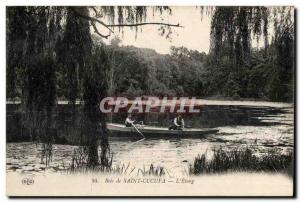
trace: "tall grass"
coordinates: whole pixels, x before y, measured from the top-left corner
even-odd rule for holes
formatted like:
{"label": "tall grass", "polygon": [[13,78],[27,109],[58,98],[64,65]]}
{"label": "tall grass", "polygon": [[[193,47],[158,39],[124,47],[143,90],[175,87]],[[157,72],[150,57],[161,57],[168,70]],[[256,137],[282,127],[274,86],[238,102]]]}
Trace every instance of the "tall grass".
{"label": "tall grass", "polygon": [[89,161],[88,156],[88,147],[82,146],[74,150],[72,157],[72,160],[70,165],[68,171],[73,172],[78,172],[103,171],[101,172],[109,171],[111,168],[112,167],[113,155],[112,153],[107,155],[107,163],[103,164],[102,162],[101,164],[101,159],[99,156],[98,159],[97,164],[91,166],[88,161]]}
{"label": "tall grass", "polygon": [[78,149],[74,149],[74,152],[72,157],[72,161],[68,169],[67,168],[67,172],[72,173],[95,173],[95,172],[99,173],[108,174],[106,173],[113,174],[132,175],[141,176],[139,175],[146,176],[161,176],[165,175],[165,170],[163,167],[159,166],[155,166],[152,164],[148,167],[143,166],[143,168],[137,168],[134,166],[130,166],[130,163],[126,164],[123,163],[122,165],[118,164],[116,166],[112,166],[113,156],[113,155],[110,156],[109,163],[105,166],[99,163],[98,165],[91,167],[88,164],[88,157],[87,152],[85,147],[79,147]]}
{"label": "tall grass", "polygon": [[214,149],[212,158],[208,161],[207,154],[203,154],[196,157],[194,161],[194,164],[190,166],[190,173],[196,175],[208,173],[213,173],[236,172],[284,172],[290,175],[293,175],[293,152],[289,152],[286,154],[282,154],[277,150],[272,151],[265,155],[259,156],[254,155],[254,151],[249,148],[239,150],[237,149],[229,151],[228,152],[221,148],[217,149]]}
{"label": "tall grass", "polygon": [[143,168],[138,168],[134,166],[130,166],[130,163],[126,164],[123,163],[122,165],[117,164],[119,165],[108,167],[104,167],[100,165],[92,167],[88,167],[83,164],[83,165],[73,168],[75,167],[69,167],[66,171],[71,174],[95,173],[108,174],[118,175],[131,176],[155,176],[160,177],[165,175],[166,173],[164,167],[159,166],[155,166],[152,164],[149,166],[143,166]]}

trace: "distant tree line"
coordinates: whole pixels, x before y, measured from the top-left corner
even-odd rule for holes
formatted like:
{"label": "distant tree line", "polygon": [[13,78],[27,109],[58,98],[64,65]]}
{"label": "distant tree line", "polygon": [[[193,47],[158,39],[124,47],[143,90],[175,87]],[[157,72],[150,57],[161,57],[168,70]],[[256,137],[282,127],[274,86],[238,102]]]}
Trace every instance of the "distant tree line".
{"label": "distant tree line", "polygon": [[[170,54],[159,54],[152,50],[136,48],[131,46],[120,46],[117,39],[112,40],[111,45],[105,45],[100,40],[104,38],[109,38],[116,28],[120,31],[125,27],[133,27],[137,32],[142,25],[158,25],[160,33],[169,39],[172,32],[171,27],[182,27],[178,24],[154,23],[146,23],[147,11],[159,16],[163,13],[172,14],[172,9],[165,6],[152,7],[138,6],[68,7],[46,6],[29,7],[7,7],[7,67],[7,85],[6,92],[8,100],[22,100],[23,125],[30,131],[31,136],[37,136],[44,145],[46,156],[51,154],[53,138],[52,134],[56,126],[53,116],[53,112],[59,99],[69,100],[70,105],[75,106],[76,100],[81,100],[81,111],[84,115],[81,125],[82,137],[81,145],[87,148],[89,166],[95,166],[99,164],[106,166],[108,162],[106,156],[109,149],[105,117],[99,110],[99,100],[108,95],[124,94],[131,95],[156,95],[217,96],[235,98],[256,98],[275,101],[292,101],[293,97],[294,69],[294,13],[292,7],[215,7],[206,9],[212,18],[211,25],[210,52],[207,54],[181,47],[171,47]],[[264,45],[261,49],[253,47],[253,38],[263,38]],[[99,157],[97,152],[100,145],[101,151]],[[103,21],[105,17],[109,19],[107,23]],[[73,117],[77,113],[74,106]]]}
{"label": "distant tree line", "polygon": [[[276,101],[284,101],[289,102],[293,100],[294,42],[293,34],[286,30],[277,40],[273,39],[267,48],[251,48],[247,57],[247,61],[241,61],[242,64],[237,65],[224,53],[221,59],[217,60],[216,56],[212,53],[199,52],[196,50],[190,50],[185,47],[178,47],[172,46],[170,49],[170,54],[160,54],[151,49],[132,47],[134,46],[120,46],[120,39],[116,38],[111,41],[111,45],[106,45],[99,41],[99,46],[104,47],[106,53],[110,59],[108,70],[106,76],[109,92],[112,95],[137,96],[144,95],[167,96],[186,96],[209,97],[215,97],[237,99],[254,99]],[[57,92],[62,100],[66,99],[63,91]],[[219,51],[227,52],[221,48]]]}
{"label": "distant tree line", "polygon": [[[79,128],[81,135],[80,143],[87,155],[87,166],[92,167],[100,165],[104,168],[108,166],[109,145],[107,136],[106,119],[99,109],[99,101],[108,94],[107,74],[110,66],[110,60],[104,47],[92,39],[92,30],[98,38],[108,38],[114,32],[114,28],[121,30],[128,25],[138,31],[140,26],[149,25],[156,25],[169,38],[170,27],[180,27],[180,25],[156,22],[145,22],[148,8],[144,6],[117,6],[89,7],[29,6],[19,7],[7,7],[7,15],[6,19],[7,25],[7,86],[6,91],[8,100],[21,100],[21,104],[22,122],[22,128],[29,132],[31,137],[43,143],[43,154],[46,158],[46,163],[51,159],[53,139],[57,130],[54,115],[54,111],[58,100],[63,96],[73,108],[70,118],[76,126],[75,118],[79,113],[83,114]],[[165,12],[171,15],[171,8],[163,6],[151,7],[153,15],[161,15]],[[76,100],[84,101],[80,103],[80,112],[75,110]],[[106,16],[109,20],[104,22]],[[101,152],[97,154],[100,146]]]}

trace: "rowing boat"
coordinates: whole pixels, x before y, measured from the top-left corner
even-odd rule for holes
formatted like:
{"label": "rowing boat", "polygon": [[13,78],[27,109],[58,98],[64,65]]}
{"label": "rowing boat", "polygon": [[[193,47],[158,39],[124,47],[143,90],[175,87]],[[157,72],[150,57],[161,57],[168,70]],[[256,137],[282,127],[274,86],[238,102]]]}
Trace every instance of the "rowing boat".
{"label": "rowing boat", "polygon": [[[208,134],[214,134],[218,132],[218,130],[217,129],[213,129],[207,128],[206,129],[186,128],[182,130],[169,130],[168,128],[164,127],[159,127],[140,125],[136,125],[139,131],[147,138],[200,138]],[[107,127],[111,133],[111,136],[120,137],[136,136],[137,138],[139,135],[134,127],[127,127],[126,126],[122,124],[113,123],[109,123],[108,122]]]}

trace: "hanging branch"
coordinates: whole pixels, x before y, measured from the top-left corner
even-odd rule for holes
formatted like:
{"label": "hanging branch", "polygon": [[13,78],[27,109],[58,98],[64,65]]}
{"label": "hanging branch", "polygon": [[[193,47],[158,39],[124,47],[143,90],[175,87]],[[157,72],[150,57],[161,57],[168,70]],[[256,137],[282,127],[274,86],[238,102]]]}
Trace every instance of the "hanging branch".
{"label": "hanging branch", "polygon": [[138,26],[151,25],[162,25],[172,27],[176,27],[185,28],[178,23],[179,24],[160,23],[154,22],[150,22],[146,23],[146,22],[144,23],[128,24],[116,24],[106,25],[109,27],[134,27]]}
{"label": "hanging branch", "polygon": [[97,22],[105,27],[110,31],[113,33],[114,33],[113,30],[108,27],[105,23],[98,19],[93,17],[84,15],[80,13],[77,11],[76,10],[76,9],[71,7],[71,8],[76,15],[92,22],[93,22],[94,25],[96,21]]}
{"label": "hanging branch", "polygon": [[[159,25],[172,27],[176,27],[185,28],[179,24],[162,23],[156,22],[149,22],[130,24],[107,24],[97,18],[81,14],[75,8],[71,7],[71,8],[75,14],[76,15],[82,18],[90,21],[95,33],[102,37],[107,39],[110,35],[111,34],[105,35],[101,34],[96,25],[96,23],[99,23],[110,31],[110,33],[114,33],[114,31],[110,28],[113,27],[135,27],[149,25]],[[95,13],[96,16],[98,16],[98,13],[96,9],[97,8],[91,7]]]}
{"label": "hanging branch", "polygon": [[110,35],[111,34],[105,35],[101,34],[96,26],[95,22],[93,21],[91,21],[91,25],[93,26],[94,30],[95,33],[102,37],[107,39]]}

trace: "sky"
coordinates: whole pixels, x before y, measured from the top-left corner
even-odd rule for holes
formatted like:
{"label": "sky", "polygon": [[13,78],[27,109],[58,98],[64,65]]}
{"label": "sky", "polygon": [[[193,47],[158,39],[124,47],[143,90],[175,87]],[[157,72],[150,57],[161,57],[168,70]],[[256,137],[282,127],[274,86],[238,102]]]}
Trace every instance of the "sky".
{"label": "sky", "polygon": [[147,22],[162,22],[166,23],[179,24],[185,28],[173,27],[173,32],[171,36],[171,40],[167,39],[163,36],[160,36],[158,29],[160,27],[156,25],[147,25],[142,27],[142,32],[138,32],[137,39],[135,36],[135,31],[128,28],[124,28],[124,33],[119,33],[117,28],[111,37],[107,40],[103,40],[107,43],[114,37],[113,35],[118,36],[122,41],[121,45],[132,45],[137,47],[154,49],[159,53],[168,54],[171,46],[183,46],[189,49],[197,50],[200,52],[204,52],[208,53],[209,49],[210,37],[210,18],[205,14],[201,15],[200,8],[192,7],[185,7],[181,6],[179,7],[172,7],[172,15],[165,14],[161,17],[157,15],[153,17],[152,15],[152,11],[149,10],[147,18]]}

